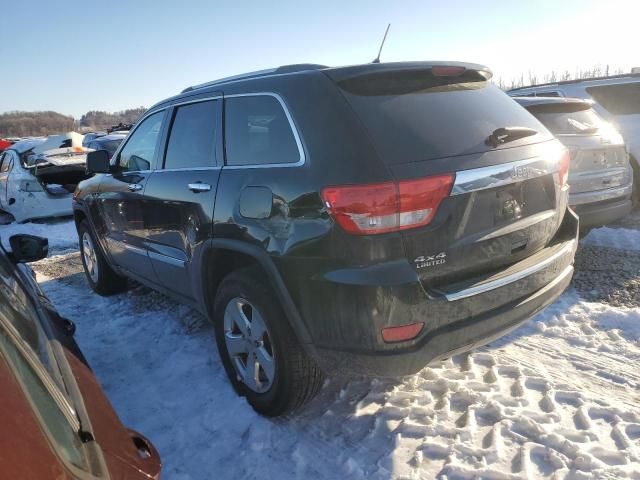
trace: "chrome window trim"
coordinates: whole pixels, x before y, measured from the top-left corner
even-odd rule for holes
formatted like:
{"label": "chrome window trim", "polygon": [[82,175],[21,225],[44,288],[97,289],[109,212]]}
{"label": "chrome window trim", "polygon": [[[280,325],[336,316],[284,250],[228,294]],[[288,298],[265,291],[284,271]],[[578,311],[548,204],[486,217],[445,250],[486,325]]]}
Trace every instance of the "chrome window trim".
{"label": "chrome window trim", "polygon": [[[563,256],[571,252],[576,248],[574,239],[565,245],[562,249],[538,263],[522,270],[498,279],[455,292],[447,293],[444,294],[446,300],[450,302],[478,295],[510,284],[523,279],[544,269],[552,263]],[[568,269],[574,270],[572,266],[569,266],[549,284],[550,285],[557,281],[567,273]]]}
{"label": "chrome window trim", "polygon": [[[291,163],[260,164],[240,165],[226,165],[226,147],[223,169],[242,169],[265,168],[277,168],[298,167],[304,165],[306,162],[306,156],[300,135],[287,106],[284,100],[279,94],[272,92],[251,92],[253,93],[248,93],[224,95],[224,99],[233,98],[259,96],[269,96],[275,98],[280,104],[290,125],[299,153],[300,158],[297,162]],[[226,136],[224,138],[225,143],[226,145]]]}
{"label": "chrome window trim", "polygon": [[196,167],[192,168],[186,167],[177,168],[163,169],[154,170],[153,173],[168,172],[193,171],[208,171],[221,170],[222,167],[218,166],[214,167]]}
{"label": "chrome window trim", "polygon": [[189,100],[181,101],[183,102],[173,103],[169,106],[171,107],[177,107],[190,104],[199,103],[207,101],[218,100],[223,99],[223,95],[219,93],[219,95]]}
{"label": "chrome window trim", "polygon": [[[528,159],[496,165],[460,171],[456,172],[454,184],[451,191],[450,196],[454,196],[503,186],[529,179],[543,176],[555,173],[559,170],[558,165],[550,165],[549,159],[545,157],[536,157]],[[518,176],[518,169],[526,169],[527,175]]]}

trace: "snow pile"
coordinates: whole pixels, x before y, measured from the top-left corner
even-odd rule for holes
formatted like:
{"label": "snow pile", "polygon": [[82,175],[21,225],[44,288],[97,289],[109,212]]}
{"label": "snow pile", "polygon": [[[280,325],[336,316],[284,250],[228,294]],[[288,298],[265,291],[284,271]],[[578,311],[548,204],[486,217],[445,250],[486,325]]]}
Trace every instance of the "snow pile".
{"label": "snow pile", "polygon": [[603,227],[592,230],[582,241],[584,244],[597,246],[610,247],[627,250],[640,250],[640,230],[623,228],[618,228]]}
{"label": "snow pile", "polygon": [[78,240],[76,231],[74,221],[70,219],[50,221],[48,223],[42,222],[13,223],[0,226],[0,239],[5,248],[9,248],[9,237],[19,233],[23,233],[45,237],[49,239],[49,249],[50,253],[57,253],[71,249],[78,250]]}
{"label": "snow pile", "polygon": [[[399,380],[330,380],[309,407],[289,418],[270,420],[256,415],[244,400],[237,397],[229,384],[217,354],[211,326],[197,313],[141,286],[109,298],[98,297],[88,288],[77,252],[53,256],[35,265],[39,281],[61,313],[77,323],[77,340],[125,423],[149,436],[163,456],[165,480],[198,480],[211,478],[414,479],[441,477],[449,479],[640,478],[640,328],[640,308],[616,308],[605,303],[587,302],[572,289],[524,327],[489,346],[426,368],[416,375]],[[71,223],[59,241],[76,242]],[[606,237],[599,228],[599,241],[610,245],[620,240]],[[620,229],[607,229],[607,235],[631,236]]]}

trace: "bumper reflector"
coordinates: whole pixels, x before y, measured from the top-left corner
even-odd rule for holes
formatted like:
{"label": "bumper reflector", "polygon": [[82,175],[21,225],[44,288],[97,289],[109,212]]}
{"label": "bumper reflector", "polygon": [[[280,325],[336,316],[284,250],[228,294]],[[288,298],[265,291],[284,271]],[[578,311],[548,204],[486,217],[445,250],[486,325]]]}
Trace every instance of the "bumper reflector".
{"label": "bumper reflector", "polygon": [[422,322],[412,324],[385,328],[381,331],[383,339],[386,343],[405,341],[413,339],[419,335],[425,324]]}

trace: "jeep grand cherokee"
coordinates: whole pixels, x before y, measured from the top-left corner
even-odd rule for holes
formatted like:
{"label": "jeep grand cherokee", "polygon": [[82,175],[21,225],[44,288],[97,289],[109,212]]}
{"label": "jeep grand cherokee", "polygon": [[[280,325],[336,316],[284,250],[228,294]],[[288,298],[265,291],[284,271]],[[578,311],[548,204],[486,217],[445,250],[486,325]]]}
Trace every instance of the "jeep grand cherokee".
{"label": "jeep grand cherokee", "polygon": [[126,289],[128,276],[194,307],[213,320],[221,359],[232,384],[261,414],[278,415],[302,405],[319,390],[324,374],[411,375],[432,361],[482,345],[515,328],[558,297],[570,282],[578,225],[577,218],[567,207],[568,152],[540,122],[489,82],[491,71],[479,64],[416,62],[330,68],[317,65],[296,65],[220,80],[189,88],[149,109],[110,160],[107,152],[91,152],[87,167],[97,175],[81,183],[73,201],[85,272],[92,289],[103,295]]}

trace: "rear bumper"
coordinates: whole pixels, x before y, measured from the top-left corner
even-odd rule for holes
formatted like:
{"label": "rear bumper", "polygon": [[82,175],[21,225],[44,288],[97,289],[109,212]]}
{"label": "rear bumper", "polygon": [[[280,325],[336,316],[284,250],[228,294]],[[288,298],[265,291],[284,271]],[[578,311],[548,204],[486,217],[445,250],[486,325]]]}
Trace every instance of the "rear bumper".
{"label": "rear bumper", "polygon": [[616,199],[578,205],[574,206],[574,210],[580,219],[580,225],[581,229],[599,227],[613,222],[628,215],[632,209],[632,202],[629,196]]}
{"label": "rear bumper", "polygon": [[[312,340],[309,350],[326,373],[342,375],[397,376],[413,374],[431,362],[483,345],[513,330],[556,299],[571,282],[574,254],[577,247],[578,218],[568,209],[561,227],[550,246],[518,263],[492,275],[449,286],[440,290],[425,290],[409,262],[392,262],[363,268],[363,275],[353,270],[326,273],[306,281],[299,279],[296,300]],[[424,321],[424,328],[416,338],[405,342],[385,343],[381,335],[382,328],[411,324]]]}
{"label": "rear bumper", "polygon": [[537,313],[557,299],[568,286],[572,278],[573,268],[570,264],[549,284],[526,298],[505,304],[498,308],[480,315],[449,324],[424,336],[418,344],[404,350],[384,352],[359,352],[339,351],[328,349],[317,349],[317,357],[322,369],[335,374],[350,375],[384,376],[395,377],[414,374],[432,362],[479,347],[501,337],[520,326]]}

